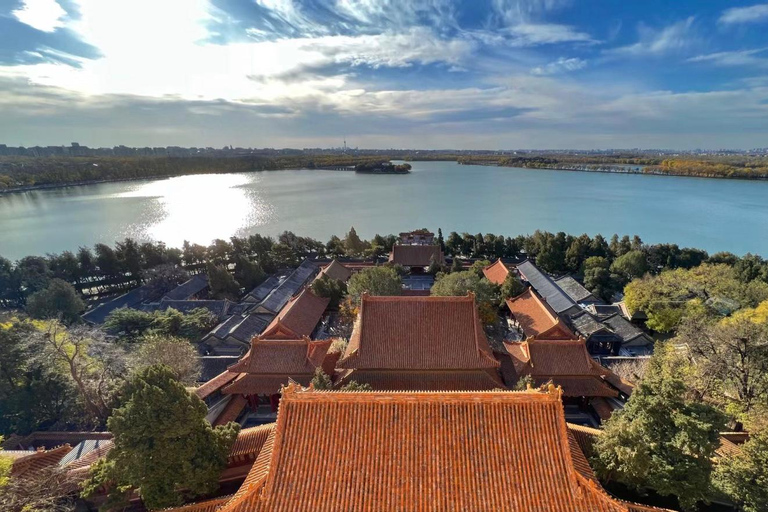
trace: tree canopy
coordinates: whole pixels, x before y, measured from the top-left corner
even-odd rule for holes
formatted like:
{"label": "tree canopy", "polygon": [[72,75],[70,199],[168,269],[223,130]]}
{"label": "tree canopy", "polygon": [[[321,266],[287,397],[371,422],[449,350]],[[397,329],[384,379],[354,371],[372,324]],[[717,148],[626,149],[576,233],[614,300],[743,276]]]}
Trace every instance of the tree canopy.
{"label": "tree canopy", "polygon": [[180,505],[185,499],[210,493],[216,489],[220,472],[226,465],[228,455],[240,429],[236,423],[213,427],[206,421],[207,407],[199,398],[187,391],[168,367],[160,365],[144,369],[135,376],[126,387],[124,405],[114,411],[107,424],[114,437],[114,446],[105,458],[95,464],[90,477],[84,484],[84,495],[93,495],[103,487],[109,490],[109,504],[113,505],[120,502],[130,490],[136,489],[147,507],[153,509]]}
{"label": "tree canopy", "polygon": [[752,435],[748,441],[741,446],[738,453],[725,457],[719,461],[713,479],[716,488],[723,492],[741,506],[744,512],[763,512],[768,510],[768,431],[763,431]]}
{"label": "tree canopy", "polygon": [[352,275],[347,285],[349,296],[355,303],[359,303],[361,295],[366,292],[371,295],[378,296],[394,296],[402,294],[402,281],[400,276],[394,268],[386,266],[377,266],[364,269],[357,273]]}
{"label": "tree canopy", "polygon": [[79,321],[79,315],[85,310],[85,304],[78,295],[74,287],[65,281],[60,279],[52,279],[46,288],[31,295],[27,300],[26,311],[32,318],[43,319],[61,318],[62,321],[70,323]]}

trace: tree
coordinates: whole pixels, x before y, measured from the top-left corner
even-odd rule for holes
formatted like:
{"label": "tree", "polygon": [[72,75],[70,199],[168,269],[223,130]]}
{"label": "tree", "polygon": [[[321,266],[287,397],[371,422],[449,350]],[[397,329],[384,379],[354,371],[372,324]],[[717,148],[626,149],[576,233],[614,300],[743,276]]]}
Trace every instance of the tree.
{"label": "tree", "polygon": [[219,319],[206,308],[195,308],[185,314],[173,308],[169,308],[164,311],[147,312],[128,308],[119,308],[108,315],[104,323],[104,328],[111,333],[119,335],[123,339],[129,341],[135,341],[146,335],[154,335],[182,337],[195,342],[217,325]]}
{"label": "tree", "polygon": [[340,388],[340,390],[347,391],[371,391],[372,387],[369,383],[359,383],[353,380],[348,383]]}
{"label": "tree", "polygon": [[[72,512],[75,508],[74,500],[71,495],[71,491],[77,484],[66,470],[55,465],[38,469],[18,477],[12,477],[8,479],[5,485],[0,485],[0,510],[7,512]],[[7,460],[12,463],[10,459],[2,457],[0,452],[0,460]]]}
{"label": "tree", "polygon": [[744,512],[762,512],[768,509],[768,430],[752,435],[748,441],[742,445],[739,453],[721,459],[717,465],[713,480],[715,487],[723,492],[740,505]]}
{"label": "tree", "polygon": [[240,286],[229,272],[226,267],[214,265],[209,263],[207,267],[207,273],[209,281],[210,296],[215,299],[222,299],[237,300],[240,294]]}
{"label": "tree", "polygon": [[152,327],[156,317],[153,313],[130,308],[118,308],[110,313],[106,318],[103,325],[104,329],[111,333],[117,334],[124,338],[133,339],[140,337],[144,334]]}
{"label": "tree", "polygon": [[498,319],[497,310],[499,299],[499,288],[488,280],[480,277],[472,271],[463,271],[442,275],[432,287],[430,292],[432,296],[464,296],[469,292],[474,293],[482,323],[486,325],[492,324]]}
{"label": "tree", "polygon": [[712,470],[712,459],[719,444],[719,432],[725,424],[725,417],[712,407],[689,399],[680,367],[682,363],[672,347],[660,346],[650,361],[644,377],[623,409],[615,412],[606,423],[602,435],[597,438],[595,445],[596,455],[593,461],[599,476],[606,481],[616,480],[640,490],[650,488],[662,495],[675,495],[685,510],[693,510],[697,502],[706,499]]}
{"label": "tree", "polygon": [[269,259],[273,262],[275,266],[282,268],[289,267],[294,267],[298,265],[298,259],[295,253],[287,244],[278,243],[273,245],[269,253]]}
{"label": "tree", "polygon": [[402,281],[400,276],[394,268],[381,266],[367,268],[352,275],[347,285],[349,295],[355,304],[359,304],[361,295],[366,292],[371,295],[378,296],[393,296],[402,294]]}
{"label": "tree", "polygon": [[313,388],[319,390],[325,390],[332,389],[333,384],[329,376],[324,372],[322,368],[318,367],[315,371],[314,375],[310,383]]}
{"label": "tree", "polygon": [[240,256],[236,259],[235,266],[234,277],[237,282],[238,283],[247,290],[252,290],[262,282],[265,280],[266,276],[265,272],[258,263],[250,261],[247,257]]}
{"label": "tree", "polygon": [[107,342],[103,333],[98,330],[83,326],[77,326],[66,329],[56,321],[49,321],[44,332],[36,333],[45,349],[45,355],[56,364],[62,365],[70,377],[87,412],[100,424],[106,421],[111,409],[111,402],[124,373],[126,358],[125,351],[115,344]]}
{"label": "tree", "polygon": [[347,292],[347,287],[345,283],[336,279],[331,278],[324,274],[323,276],[313,281],[310,287],[312,292],[317,296],[331,299],[329,305],[329,307],[337,308]]}
{"label": "tree", "polygon": [[631,251],[631,250],[616,258],[610,267],[611,273],[621,276],[626,283],[633,279],[641,277],[647,273],[649,269],[644,253],[640,251]]}
{"label": "tree", "polygon": [[73,323],[79,321],[79,315],[85,310],[85,304],[78,295],[73,286],[61,279],[56,278],[51,280],[47,288],[33,294],[28,298],[26,308],[27,313],[33,318],[40,319],[47,319],[58,318],[67,323]]}
{"label": "tree", "polygon": [[451,263],[450,271],[451,273],[455,272],[459,272],[463,270],[463,266],[462,262],[459,258],[458,256],[454,256],[452,260],[452,265]]}
{"label": "tree", "polygon": [[148,269],[142,272],[142,277],[145,285],[150,291],[150,295],[154,297],[160,297],[189,279],[189,273],[180,267],[169,263],[165,263]]}
{"label": "tree", "polygon": [[606,258],[597,256],[593,256],[586,259],[584,266],[584,286],[591,292],[609,302],[616,290],[617,286],[609,270],[609,264]]}
{"label": "tree", "polygon": [[114,446],[105,458],[95,464],[88,479],[84,484],[84,494],[91,497],[103,487],[109,490],[109,504],[120,502],[131,489],[137,490],[148,508],[153,509],[179,505],[186,498],[212,493],[217,487],[219,475],[226,465],[229,453],[239,430],[239,425],[232,422],[224,426],[212,427],[205,418],[208,410],[205,404],[176,379],[173,371],[166,366],[158,365],[144,369],[132,378],[125,391],[126,399],[123,406],[114,411],[108,422],[108,426],[114,437]]}
{"label": "tree", "polygon": [[520,295],[525,289],[525,287],[517,276],[510,272],[505,279],[501,286],[500,292],[501,294],[501,301],[502,305],[505,300]]}
{"label": "tree", "polygon": [[365,249],[365,244],[359,237],[356,232],[354,227],[351,227],[345,238],[344,243],[345,249],[347,255],[352,257],[361,256]]}
{"label": "tree", "polygon": [[430,259],[430,263],[428,267],[426,272],[429,274],[434,276],[438,273],[443,271],[443,265],[437,262],[437,261],[433,255]]}
{"label": "tree", "polygon": [[47,356],[45,341],[42,336],[36,335],[33,322],[13,320],[5,324],[0,323],[0,433],[12,433],[25,434],[35,430],[47,428],[59,422],[66,424],[78,417],[75,404],[77,392],[72,386],[58,364],[53,364]]}
{"label": "tree", "polygon": [[115,247],[115,254],[124,269],[128,271],[137,284],[141,284],[141,277],[142,263],[139,245],[134,239],[127,238],[122,242],[118,242]]}
{"label": "tree", "polygon": [[485,259],[483,260],[477,260],[470,266],[469,270],[475,274],[479,277],[484,277],[483,269],[491,264],[490,260]]}
{"label": "tree", "polygon": [[338,258],[343,256],[346,254],[346,250],[344,246],[344,242],[337,236],[333,234],[329,240],[326,245],[326,254],[334,258]]}
{"label": "tree", "polygon": [[446,248],[446,253],[455,257],[461,254],[462,246],[462,237],[455,231],[450,233],[447,240],[445,244]]}
{"label": "tree", "polygon": [[[768,403],[768,323],[751,309],[736,313],[733,317],[714,323],[699,317],[686,318],[680,323],[676,342],[687,346],[695,363],[698,386],[702,395],[708,394],[710,399],[717,398],[725,404],[737,400],[730,408],[733,413],[748,413],[759,403]],[[768,301],[762,309],[768,311]]]}
{"label": "tree", "polygon": [[[647,324],[649,328],[662,332],[672,331],[683,317],[698,314],[720,317],[731,313],[733,308],[746,307],[753,307],[768,298],[768,285],[760,280],[746,283],[739,280],[733,267],[721,264],[713,265],[706,263],[691,269],[682,269],[666,270],[655,276],[647,275],[643,278],[634,280],[625,287],[625,302],[631,312],[643,311],[648,317]],[[717,306],[717,304],[731,305],[725,310]]]}
{"label": "tree", "polygon": [[441,251],[445,252],[446,248],[444,239],[443,234],[441,228],[438,228],[438,232],[436,241],[439,246],[440,244],[441,250]]}
{"label": "tree", "polygon": [[151,335],[142,339],[137,349],[132,355],[130,361],[133,374],[137,374],[149,367],[158,364],[165,365],[171,370],[178,381],[187,386],[195,385],[201,373],[201,366],[198,352],[188,340],[171,336]]}

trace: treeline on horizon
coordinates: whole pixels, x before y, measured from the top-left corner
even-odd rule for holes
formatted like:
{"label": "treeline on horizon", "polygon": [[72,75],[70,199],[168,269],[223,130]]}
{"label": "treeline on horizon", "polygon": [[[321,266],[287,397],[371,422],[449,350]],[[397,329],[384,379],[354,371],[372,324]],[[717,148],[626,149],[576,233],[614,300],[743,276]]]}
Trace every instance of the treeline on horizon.
{"label": "treeline on horizon", "polygon": [[[245,291],[281,268],[295,267],[306,257],[353,259],[372,259],[383,263],[397,240],[395,235],[375,235],[371,240],[360,240],[353,227],[343,239],[333,235],[326,243],[286,231],[276,238],[256,234],[248,237],[232,237],[229,241],[217,239],[207,246],[185,242],[181,248],[171,248],[160,242],[138,242],[129,238],[112,246],[100,243],[93,247],[42,256],[27,256],[14,262],[0,256],[0,308],[24,308],[29,296],[48,287],[53,279],[60,279],[70,284],[86,299],[95,299],[125,292],[149,279],[153,270],[167,266],[180,268],[192,274],[215,268],[228,270]],[[613,235],[609,240],[600,235],[571,235],[538,231],[531,235],[508,236],[451,232],[446,238],[439,229],[437,240],[449,257],[491,261],[499,257],[513,262],[532,257],[540,268],[552,274],[573,274],[581,278],[589,290],[608,300],[632,279],[645,273],[656,274],[668,269],[689,269],[705,263],[725,263],[751,279],[762,275],[768,282],[768,263],[759,256],[750,254],[740,257],[730,253],[709,254],[704,250],[680,247],[675,244],[646,244],[638,237]]]}
{"label": "treeline on horizon", "polygon": [[627,154],[598,156],[586,155],[547,155],[530,156],[484,155],[461,156],[456,160],[462,164],[494,165],[508,167],[518,167],[538,169],[572,169],[583,166],[590,167],[630,165],[642,167],[639,172],[646,174],[718,178],[759,179],[768,179],[768,158],[738,155],[720,156],[681,156],[673,158],[657,158]]}
{"label": "treeline on horizon", "polygon": [[332,166],[346,166],[373,165],[389,160],[404,159],[410,161],[456,161],[462,164],[473,164],[546,169],[571,169],[582,166],[643,165],[641,173],[721,178],[768,179],[768,158],[739,155],[721,156],[685,156],[666,158],[630,154],[604,155],[548,154],[522,156],[498,155],[460,155],[447,152],[404,155],[358,155],[340,154],[231,157],[227,158],[205,157],[82,157],[52,156],[40,157],[0,156],[0,191],[49,186],[105,181],[169,177],[193,174],[245,172],[305,168],[311,169]]}

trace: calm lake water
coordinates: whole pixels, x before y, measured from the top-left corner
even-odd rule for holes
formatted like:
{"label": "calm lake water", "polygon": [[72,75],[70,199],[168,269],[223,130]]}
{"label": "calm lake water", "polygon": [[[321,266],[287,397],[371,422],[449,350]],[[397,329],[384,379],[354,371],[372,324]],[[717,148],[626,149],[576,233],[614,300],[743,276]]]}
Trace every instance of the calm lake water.
{"label": "calm lake water", "polygon": [[341,236],[353,225],[362,237],[426,227],[435,230],[440,226],[446,234],[451,230],[512,235],[530,233],[538,229],[579,234],[639,234],[645,242],[668,242],[714,251],[726,250],[739,254],[754,252],[768,256],[768,182],[704,179],[505,168],[485,166],[461,166],[451,162],[416,162],[410,175],[372,176],[340,171],[303,170],[186,176],[162,180],[111,183],[22,193],[0,196],[0,255],[13,260],[27,255],[72,250],[99,242],[112,244],[129,236],[139,240],[163,240],[170,246],[180,246],[184,240],[207,244],[213,239],[255,233],[276,235],[285,230],[326,241],[333,233]]}

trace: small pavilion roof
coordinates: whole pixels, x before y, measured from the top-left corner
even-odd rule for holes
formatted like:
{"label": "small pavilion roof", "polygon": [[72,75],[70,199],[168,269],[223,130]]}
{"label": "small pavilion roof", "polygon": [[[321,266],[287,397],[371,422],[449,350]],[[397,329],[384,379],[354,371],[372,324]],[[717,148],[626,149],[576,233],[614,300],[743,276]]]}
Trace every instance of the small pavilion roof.
{"label": "small pavilion roof", "polygon": [[546,339],[572,339],[576,337],[545,301],[540,298],[532,288],[528,288],[521,294],[506,301],[507,306],[527,337],[532,337]]}
{"label": "small pavilion roof", "polygon": [[275,340],[256,337],[252,341],[250,350],[239,362],[229,368],[228,372],[236,374],[236,378],[222,388],[223,393],[247,395],[274,394],[291,379],[308,384],[318,367],[322,367],[332,340],[312,341],[308,337],[292,340]]}
{"label": "small pavilion roof", "polygon": [[339,281],[344,282],[348,281],[352,274],[351,270],[339,262],[335,258],[329,264],[322,268],[319,276],[326,276],[332,279],[335,279]]}
{"label": "small pavilion roof", "polygon": [[554,384],[562,386],[565,396],[574,397],[616,397],[619,393],[606,384],[603,378],[608,372],[594,362],[588,354],[584,340],[538,340],[534,339],[521,342],[509,342],[504,345],[512,358],[518,378],[527,375],[532,377],[536,385],[541,385],[551,380]]}
{"label": "small pavilion roof", "polygon": [[266,442],[242,487],[219,512],[252,512],[302,510],[389,510],[429,512],[447,510],[545,510],[549,512],[630,512],[629,505],[607,495],[593,477],[575,439],[568,432],[558,389],[552,387],[550,392],[322,392],[298,389],[294,384],[284,390],[275,431]]}
{"label": "small pavilion roof", "polygon": [[483,268],[483,273],[486,278],[493,283],[500,285],[503,284],[510,272],[509,268],[499,258],[494,263]]}
{"label": "small pavilion roof", "polygon": [[306,286],[299,294],[291,298],[288,302],[262,333],[262,338],[277,339],[297,339],[303,336],[311,335],[321,318],[331,299],[317,296]]}
{"label": "small pavilion roof", "polygon": [[405,245],[397,244],[393,246],[389,259],[390,262],[410,267],[428,267],[433,259],[440,264],[444,264],[444,255],[439,245]]}

